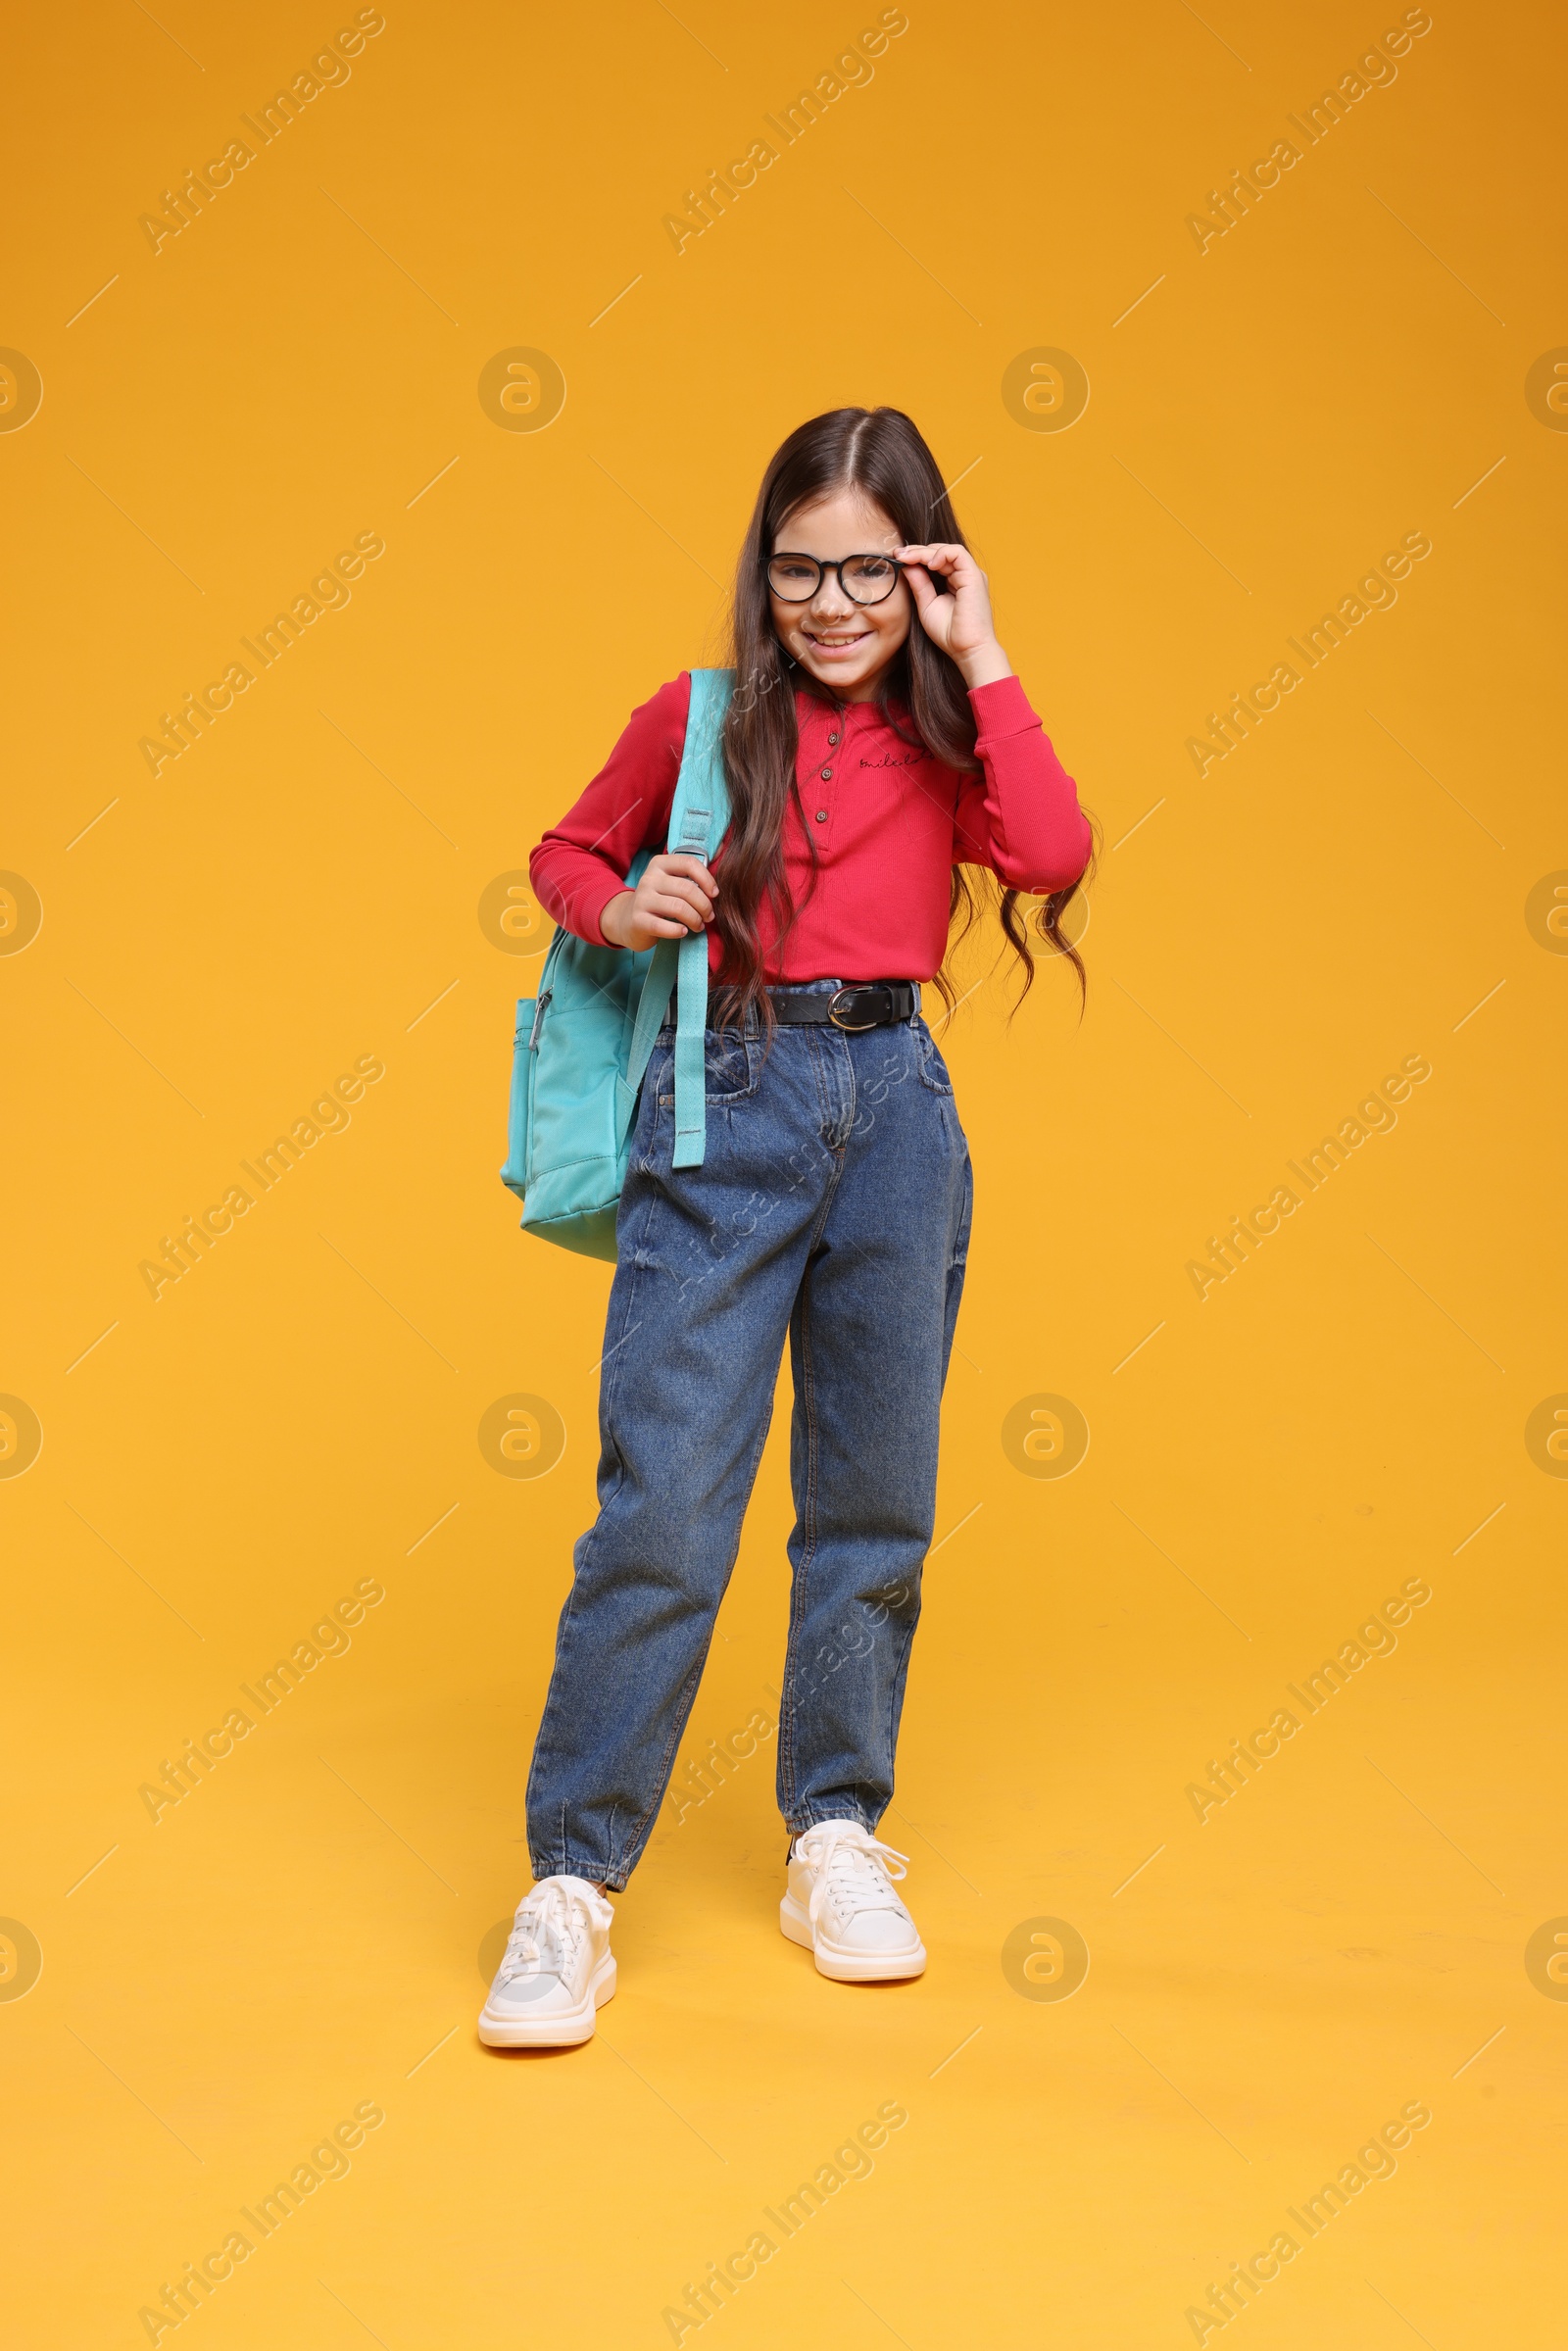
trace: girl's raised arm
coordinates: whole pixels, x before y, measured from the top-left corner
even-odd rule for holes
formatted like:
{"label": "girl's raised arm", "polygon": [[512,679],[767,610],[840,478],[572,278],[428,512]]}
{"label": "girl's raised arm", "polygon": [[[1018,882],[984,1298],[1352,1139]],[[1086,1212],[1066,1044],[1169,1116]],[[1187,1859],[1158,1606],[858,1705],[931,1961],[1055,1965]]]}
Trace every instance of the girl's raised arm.
{"label": "girl's raised arm", "polygon": [[978,731],[976,748],[983,775],[962,778],[955,820],[954,862],[984,864],[996,871],[1004,886],[1039,894],[1063,889],[1080,877],[1088,862],[1093,841],[1090,826],[1080,808],[1074,779],[1066,773],[1016,677],[1011,674],[969,690]]}

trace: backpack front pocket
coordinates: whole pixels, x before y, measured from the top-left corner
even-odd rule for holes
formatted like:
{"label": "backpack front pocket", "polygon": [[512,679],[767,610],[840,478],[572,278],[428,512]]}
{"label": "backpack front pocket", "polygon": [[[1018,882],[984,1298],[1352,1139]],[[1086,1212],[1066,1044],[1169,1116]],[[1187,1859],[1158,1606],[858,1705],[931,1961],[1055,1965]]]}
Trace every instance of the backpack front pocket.
{"label": "backpack front pocket", "polygon": [[525,1196],[529,1153],[533,1077],[537,1057],[533,1048],[538,1022],[539,1004],[530,998],[517,1002],[509,1105],[507,1159],[501,1172],[503,1181],[519,1199]]}

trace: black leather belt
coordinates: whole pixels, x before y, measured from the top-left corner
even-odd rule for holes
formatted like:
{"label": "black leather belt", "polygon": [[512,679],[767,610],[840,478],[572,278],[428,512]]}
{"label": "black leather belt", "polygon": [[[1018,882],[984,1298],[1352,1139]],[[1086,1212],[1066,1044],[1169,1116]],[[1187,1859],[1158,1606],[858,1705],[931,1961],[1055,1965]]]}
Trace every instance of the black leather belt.
{"label": "black leather belt", "polygon": [[775,1018],[781,1025],[831,1024],[851,1033],[910,1019],[918,1008],[918,993],[914,984],[906,981],[849,984],[831,992],[768,990]]}

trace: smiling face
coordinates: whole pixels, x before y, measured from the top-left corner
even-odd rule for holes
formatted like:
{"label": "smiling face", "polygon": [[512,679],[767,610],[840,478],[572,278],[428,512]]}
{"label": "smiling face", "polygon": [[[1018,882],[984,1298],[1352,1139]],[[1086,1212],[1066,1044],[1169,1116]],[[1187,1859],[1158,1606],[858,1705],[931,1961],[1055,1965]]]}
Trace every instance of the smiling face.
{"label": "smiling face", "polygon": [[[912,598],[902,576],[888,599],[873,606],[858,606],[845,592],[836,573],[824,572],[810,602],[792,604],[769,592],[774,628],[782,645],[808,672],[845,703],[872,700],[884,674],[908,637],[913,613]],[[811,556],[823,563],[855,555],[890,553],[904,541],[887,514],[858,491],[842,490],[791,512],[775,535],[772,552]]]}

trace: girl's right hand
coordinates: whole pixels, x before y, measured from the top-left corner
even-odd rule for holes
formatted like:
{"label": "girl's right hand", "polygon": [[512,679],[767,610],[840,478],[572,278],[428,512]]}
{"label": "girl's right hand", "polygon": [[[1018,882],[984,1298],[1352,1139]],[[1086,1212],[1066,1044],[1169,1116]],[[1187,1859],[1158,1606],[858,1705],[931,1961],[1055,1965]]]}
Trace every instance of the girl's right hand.
{"label": "girl's right hand", "polygon": [[712,903],[719,887],[705,861],[691,855],[660,853],[652,857],[638,885],[609,901],[600,917],[600,928],[608,944],[638,953],[666,938],[680,939],[703,930],[712,919]]}

